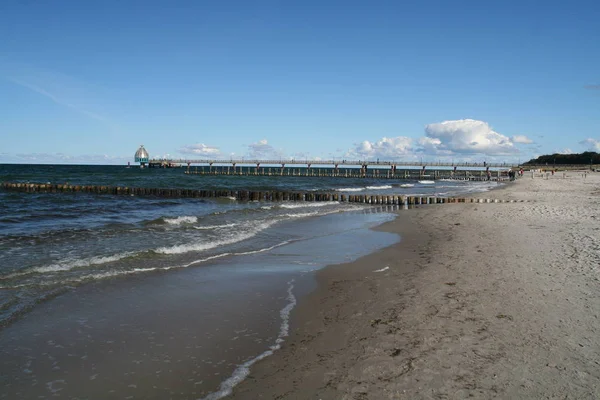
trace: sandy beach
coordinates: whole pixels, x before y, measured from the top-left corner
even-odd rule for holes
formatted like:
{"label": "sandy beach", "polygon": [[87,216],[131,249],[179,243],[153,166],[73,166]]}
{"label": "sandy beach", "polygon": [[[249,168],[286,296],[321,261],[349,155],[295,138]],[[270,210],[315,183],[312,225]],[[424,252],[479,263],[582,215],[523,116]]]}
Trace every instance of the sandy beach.
{"label": "sandy beach", "polygon": [[402,242],[364,257],[353,263],[331,266],[319,272],[319,288],[300,302],[292,317],[292,333],[279,352],[253,366],[250,377],[234,389],[233,399],[371,399],[554,398],[591,399],[600,397],[600,175],[571,172],[564,179],[561,173],[547,179],[525,177],[490,193],[489,197],[530,201],[505,204],[457,204],[424,206],[400,213],[398,219],[377,228],[402,235]]}

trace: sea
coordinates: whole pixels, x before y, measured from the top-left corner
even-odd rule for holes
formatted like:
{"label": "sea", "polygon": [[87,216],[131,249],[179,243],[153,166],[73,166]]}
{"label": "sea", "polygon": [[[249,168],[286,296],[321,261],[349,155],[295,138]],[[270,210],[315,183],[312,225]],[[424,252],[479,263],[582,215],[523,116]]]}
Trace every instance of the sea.
{"label": "sea", "polygon": [[[398,212],[411,212],[397,207],[329,202],[244,202],[229,198],[187,199],[66,193],[28,193],[0,191],[0,398],[15,399],[49,398],[194,399],[217,399],[227,396],[235,385],[247,377],[254,363],[274,353],[282,344],[293,327],[289,321],[296,303],[316,287],[315,271],[328,265],[346,263],[402,240],[394,234],[370,229],[395,218]],[[340,192],[349,194],[452,195],[486,191],[498,185],[494,182],[389,180],[381,179],[282,176],[227,176],[187,175],[184,168],[144,169],[129,166],[23,165],[0,164],[0,181],[166,188]]]}

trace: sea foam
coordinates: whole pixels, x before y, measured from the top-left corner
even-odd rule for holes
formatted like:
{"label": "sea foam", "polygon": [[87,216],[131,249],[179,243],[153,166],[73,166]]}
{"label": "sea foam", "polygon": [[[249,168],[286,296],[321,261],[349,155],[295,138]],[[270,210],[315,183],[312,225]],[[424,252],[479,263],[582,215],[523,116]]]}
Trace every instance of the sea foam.
{"label": "sea foam", "polygon": [[377,190],[390,189],[393,187],[390,185],[383,185],[379,186],[366,186],[366,189],[371,190]]}
{"label": "sea foam", "polygon": [[233,227],[239,224],[232,223],[228,223],[230,224],[214,225],[194,226],[195,229],[200,230],[212,230],[226,228]]}
{"label": "sea foam", "polygon": [[50,273],[67,271],[78,268],[89,267],[89,266],[103,264],[112,262],[136,255],[134,252],[125,252],[107,256],[97,256],[85,259],[71,260],[66,260],[62,262],[54,264],[32,268],[22,272],[14,273],[1,278],[6,279],[27,275],[38,273]]}
{"label": "sea foam", "polygon": [[266,229],[278,221],[276,220],[271,220],[255,225],[251,231],[242,231],[223,239],[207,242],[192,243],[167,247],[161,247],[154,250],[155,253],[162,254],[181,254],[196,251],[203,251],[218,247],[235,243],[251,238],[261,231]]}
{"label": "sea foam", "polygon": [[233,388],[244,380],[249,375],[251,366],[257,362],[273,354],[275,351],[280,349],[285,337],[289,336],[289,321],[290,315],[297,302],[296,298],[293,294],[294,280],[288,281],[287,299],[288,303],[280,312],[281,322],[279,334],[274,344],[270,346],[268,350],[238,366],[234,371],[231,377],[221,383],[219,390],[206,396],[203,400],[218,400],[231,394]]}
{"label": "sea foam", "polygon": [[178,225],[186,223],[190,224],[192,223],[196,223],[198,219],[197,217],[193,216],[178,216],[180,217],[172,218],[163,218],[164,221],[169,224],[174,225]]}
{"label": "sea foam", "polygon": [[281,204],[279,207],[287,209],[305,208],[308,207],[321,207],[334,205],[339,204],[339,202],[331,201],[327,202],[304,202],[296,204]]}

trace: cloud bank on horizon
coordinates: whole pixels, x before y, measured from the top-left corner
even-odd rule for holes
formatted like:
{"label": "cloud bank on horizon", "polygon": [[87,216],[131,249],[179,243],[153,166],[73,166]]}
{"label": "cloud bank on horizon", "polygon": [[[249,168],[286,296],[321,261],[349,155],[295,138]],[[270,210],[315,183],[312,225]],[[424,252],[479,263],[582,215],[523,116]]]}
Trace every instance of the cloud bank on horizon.
{"label": "cloud bank on horizon", "polygon": [[[339,154],[339,157],[369,160],[376,159],[390,160],[423,158],[428,156],[462,158],[469,159],[473,156],[505,157],[518,155],[520,151],[515,144],[532,144],[534,141],[523,135],[516,135],[510,138],[493,130],[487,122],[471,119],[462,119],[429,124],[425,126],[425,136],[416,139],[407,136],[385,137],[375,141],[365,140],[356,144],[344,154]],[[265,138],[247,146],[248,150],[244,156],[253,159],[285,159],[298,158],[293,155],[287,155],[283,150],[274,148]],[[180,149],[181,154],[211,157],[223,156],[218,147],[201,143],[190,145],[184,146]]]}
{"label": "cloud bank on horizon", "polygon": [[591,137],[580,142],[579,144],[585,146],[588,151],[600,152],[600,140],[592,139]]}
{"label": "cloud bank on horizon", "polygon": [[[365,160],[426,160],[431,158],[458,161],[481,161],[482,156],[491,161],[512,161],[527,155],[520,146],[530,146],[536,143],[525,135],[507,136],[496,131],[487,122],[473,119],[460,119],[428,124],[424,126],[424,136],[414,138],[406,136],[386,137],[373,141],[367,140],[354,144],[349,150],[325,157],[306,153],[289,153],[270,144],[266,138],[247,145],[245,154],[226,153],[217,146],[201,143],[183,145],[177,150],[183,157],[207,159],[226,158],[269,159],[274,160],[307,159],[319,160],[329,158],[338,158]],[[47,163],[55,162],[59,163],[122,164],[131,161],[127,156],[94,155],[72,156],[61,153],[52,154],[48,153],[17,154],[13,155],[0,152],[0,162]],[[589,138],[577,143],[586,150],[600,152],[600,140]],[[557,150],[554,152],[564,154],[573,152],[570,148]]]}

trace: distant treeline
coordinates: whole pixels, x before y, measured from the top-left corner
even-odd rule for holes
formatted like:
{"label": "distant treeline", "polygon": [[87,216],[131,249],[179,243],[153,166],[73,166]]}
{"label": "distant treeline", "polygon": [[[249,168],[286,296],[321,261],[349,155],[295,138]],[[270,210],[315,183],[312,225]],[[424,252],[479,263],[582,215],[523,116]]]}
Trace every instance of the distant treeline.
{"label": "distant treeline", "polygon": [[585,152],[578,154],[559,154],[543,155],[535,159],[528,160],[524,165],[570,165],[577,164],[581,165],[600,164],[600,154],[595,152]]}

